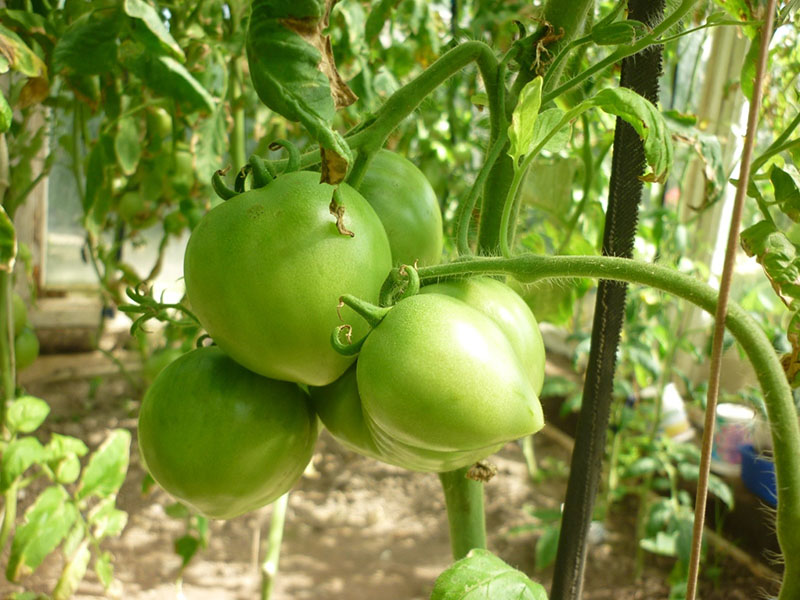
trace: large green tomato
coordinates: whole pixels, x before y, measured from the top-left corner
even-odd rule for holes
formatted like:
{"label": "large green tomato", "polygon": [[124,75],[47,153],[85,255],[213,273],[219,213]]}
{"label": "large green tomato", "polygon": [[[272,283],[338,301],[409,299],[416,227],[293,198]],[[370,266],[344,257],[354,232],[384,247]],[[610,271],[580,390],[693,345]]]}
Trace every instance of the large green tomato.
{"label": "large green tomato", "polygon": [[138,435],[141,454],[146,467],[158,484],[173,496],[211,518],[224,519],[235,517],[270,503],[290,489],[302,474],[311,457],[318,433],[318,422],[307,398],[297,385],[264,378],[241,367],[215,346],[191,351],[165,367],[147,391],[140,409]]}
{"label": "large green tomato", "polygon": [[357,363],[357,384],[365,420],[377,448],[385,454],[401,453],[410,447],[426,451],[463,453],[464,459],[451,467],[463,466],[491,453],[501,444],[538,431],[543,425],[542,409],[527,370],[503,332],[490,318],[461,301],[446,295],[430,293],[410,297],[397,303],[369,335],[363,345]]}
{"label": "large green tomato", "polygon": [[[386,234],[372,207],[347,184],[340,185],[345,225],[355,236],[341,234],[329,209],[333,186],[319,183],[318,173],[297,172],[283,175],[263,188],[243,193],[212,209],[194,229],[185,252],[184,270],[186,289],[193,312],[219,346],[240,364],[264,376],[311,385],[325,385],[337,379],[355,359],[337,354],[329,343],[332,330],[342,323],[337,308],[339,296],[348,293],[375,302],[382,284],[391,267],[391,254]],[[348,308],[342,308],[341,318],[354,326],[353,336],[358,339],[367,332],[367,323]]]}
{"label": "large green tomato", "polygon": [[394,265],[407,264],[412,265],[416,262],[421,266],[438,264],[441,260],[443,247],[442,216],[435,192],[423,173],[412,163],[403,157],[387,150],[380,150],[373,158],[359,186],[359,191],[373,207],[384,225],[390,243]]}
{"label": "large green tomato", "polygon": [[390,444],[384,444],[379,449],[365,420],[357,384],[357,365],[353,365],[345,374],[332,384],[319,388],[312,386],[309,390],[314,407],[323,424],[342,445],[355,452],[381,461],[415,471],[438,472],[449,471],[477,461],[498,450],[503,444],[488,450],[483,449],[461,452],[428,450],[392,440]]}
{"label": "large green tomato", "polygon": [[497,280],[485,277],[475,277],[466,279],[452,280],[423,287],[419,293],[433,293],[444,294],[458,299],[488,316],[502,331],[511,344],[525,369],[537,394],[541,392],[544,379],[545,361],[545,348],[536,318],[527,304],[514,290]]}

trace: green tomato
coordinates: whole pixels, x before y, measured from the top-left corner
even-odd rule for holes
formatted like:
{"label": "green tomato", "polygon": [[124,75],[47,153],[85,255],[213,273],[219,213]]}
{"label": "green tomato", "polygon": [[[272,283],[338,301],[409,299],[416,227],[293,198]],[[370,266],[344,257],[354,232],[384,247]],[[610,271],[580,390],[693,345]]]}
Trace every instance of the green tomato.
{"label": "green tomato", "polygon": [[256,509],[270,503],[289,490],[302,474],[311,457],[318,433],[318,422],[307,398],[297,385],[264,378],[243,368],[214,346],[191,351],[165,367],[147,391],[140,410],[138,432],[139,445],[144,464],[157,483],[172,496],[211,518],[228,519]]}
{"label": "green tomato", "polygon": [[34,330],[29,326],[25,326],[16,337],[14,343],[15,358],[17,371],[22,371],[31,365],[39,355],[40,344]]}
{"label": "green tomato", "polygon": [[[339,232],[329,207],[334,187],[319,183],[319,175],[308,171],[285,174],[264,187],[240,194],[209,211],[194,230],[187,245],[184,262],[185,288],[194,313],[219,346],[243,366],[266,377],[320,386],[335,381],[355,359],[335,353],[330,343],[331,331],[342,323],[337,308],[339,296],[348,293],[376,302],[382,284],[391,267],[390,247],[379,218],[363,197],[345,184],[339,184],[346,228],[355,233],[354,238]],[[340,316],[353,326],[356,339],[368,332],[366,322],[348,308],[343,308]]]}
{"label": "green tomato", "polygon": [[427,451],[464,453],[463,466],[489,454],[504,443],[538,431],[543,425],[542,409],[526,369],[503,332],[491,319],[460,300],[440,294],[429,293],[413,296],[397,303],[369,335],[363,345],[357,363],[357,382],[365,420],[377,447],[386,454],[412,447]]}
{"label": "green tomato", "polygon": [[172,134],[172,117],[168,111],[161,107],[157,106],[152,106],[147,109],[146,118],[147,130],[148,136],[155,146],[159,145],[160,141],[168,137]]}
{"label": "green tomato", "polygon": [[188,146],[184,143],[177,144],[173,156],[173,163],[169,175],[170,182],[174,190],[180,194],[185,195],[189,194],[195,183],[194,162],[194,158]]}
{"label": "green tomato", "polygon": [[387,150],[380,150],[374,157],[364,175],[358,190],[373,207],[383,223],[391,246],[394,265],[417,263],[421,266],[438,264],[441,260],[443,247],[442,216],[435,192],[423,173],[412,163],[403,157]]}
{"label": "green tomato", "polygon": [[14,335],[16,336],[21,332],[22,332],[28,321],[27,309],[24,301],[20,295],[15,292],[12,296],[13,326]]}
{"label": "green tomato", "polygon": [[169,347],[159,349],[152,353],[144,362],[142,371],[145,379],[149,383],[153,382],[163,369],[185,353],[180,348]]}
{"label": "green tomato", "polygon": [[527,373],[535,392],[539,394],[543,386],[545,365],[545,349],[541,333],[534,314],[524,300],[508,286],[496,280],[485,277],[472,278],[448,281],[423,287],[419,293],[435,293],[447,295],[458,299],[487,316],[499,327],[511,344]]}
{"label": "green tomato", "polygon": [[120,199],[117,206],[117,212],[123,221],[135,229],[145,229],[155,224],[158,219],[158,214],[155,205],[139,191],[128,191]]}
{"label": "green tomato", "polygon": [[461,452],[427,450],[393,440],[379,448],[365,420],[357,384],[357,365],[353,365],[345,374],[332,384],[322,387],[310,387],[309,391],[315,410],[321,421],[338,442],[350,450],[368,457],[390,464],[415,471],[432,472],[449,471],[477,461],[498,450],[502,444],[493,449]]}

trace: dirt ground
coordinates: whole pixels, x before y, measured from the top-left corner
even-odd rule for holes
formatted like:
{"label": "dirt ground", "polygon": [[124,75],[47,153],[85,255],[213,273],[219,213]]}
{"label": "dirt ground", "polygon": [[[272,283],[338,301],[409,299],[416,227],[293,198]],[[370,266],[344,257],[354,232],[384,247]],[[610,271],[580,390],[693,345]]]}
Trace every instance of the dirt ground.
{"label": "dirt ground", "polygon": [[[274,600],[373,600],[377,599],[418,600],[428,598],[437,575],[448,566],[450,553],[444,502],[436,476],[409,472],[349,453],[324,432],[309,470],[291,495]],[[117,502],[130,516],[122,537],[104,543],[115,557],[115,585],[106,593],[91,571],[79,588],[78,599],[115,598],[135,600],[177,599],[196,600],[249,600],[258,598],[260,579],[254,556],[254,532],[268,529],[270,507],[227,522],[211,522],[210,544],[193,559],[178,585],[181,560],[173,551],[173,541],[184,533],[184,521],[167,517],[163,508],[172,501],[159,489],[144,497],[140,490],[144,476],[134,444],[139,393],[121,377],[107,377],[102,380],[29,384],[28,392],[47,399],[53,408],[42,433],[57,432],[83,438],[92,447],[98,445],[109,428],[126,427],[135,433],[130,471]],[[552,568],[537,571],[534,558],[538,532],[511,535],[512,528],[535,523],[524,507],[557,508],[562,500],[566,481],[562,469],[541,483],[531,485],[519,447],[512,443],[490,460],[498,466],[498,475],[485,487],[490,550],[548,587]],[[587,564],[585,600],[662,600],[668,597],[667,577],[672,565],[670,559],[648,556],[642,579],[633,580],[635,547],[634,526],[635,505],[614,510],[604,534],[595,538]],[[740,564],[712,552],[699,590],[702,600],[750,600],[775,591],[774,583],[756,577]],[[52,590],[62,564],[57,555],[22,582],[26,589],[45,593]],[[543,436],[536,436],[536,455],[564,465],[568,457],[564,449]],[[0,578],[0,598],[22,587],[11,586]]]}

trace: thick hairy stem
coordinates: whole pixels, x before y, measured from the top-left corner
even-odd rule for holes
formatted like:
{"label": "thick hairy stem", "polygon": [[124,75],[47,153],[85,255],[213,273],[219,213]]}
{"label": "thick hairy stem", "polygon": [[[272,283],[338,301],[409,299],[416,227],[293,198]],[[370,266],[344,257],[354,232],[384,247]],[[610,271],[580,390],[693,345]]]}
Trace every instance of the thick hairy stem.
{"label": "thick hairy stem", "polygon": [[[776,531],[785,562],[785,579],[779,600],[787,600],[800,597],[800,425],[790,386],[772,344],[755,321],[737,303],[730,303],[725,324],[743,349],[753,367],[763,392],[773,441],[778,501],[776,520]],[[716,311],[717,291],[693,277],[666,267],[622,258],[595,256],[550,256],[522,255],[514,258],[482,258],[419,269],[420,278],[424,280],[471,274],[509,275],[525,283],[550,278],[579,278],[584,277],[618,280],[652,287],[685,299],[713,315]]]}
{"label": "thick hairy stem", "polygon": [[452,552],[454,560],[458,560],[466,556],[468,552],[474,548],[487,548],[483,495],[483,483],[467,478],[468,466],[454,471],[438,473],[444,494],[448,517]]}

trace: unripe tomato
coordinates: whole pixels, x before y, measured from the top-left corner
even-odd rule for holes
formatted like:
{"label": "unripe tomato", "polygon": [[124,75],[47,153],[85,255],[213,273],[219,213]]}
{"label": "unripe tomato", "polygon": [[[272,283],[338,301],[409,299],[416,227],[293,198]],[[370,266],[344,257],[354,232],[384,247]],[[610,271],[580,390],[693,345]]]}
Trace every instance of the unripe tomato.
{"label": "unripe tomato", "polygon": [[15,358],[17,371],[21,371],[31,365],[39,355],[40,344],[34,330],[29,326],[25,326],[16,337],[14,343]]}
{"label": "unripe tomato", "polygon": [[385,150],[379,150],[371,161],[359,187],[359,191],[373,207],[380,218],[389,239],[394,265],[406,264],[413,265],[416,261],[421,266],[438,264],[441,260],[443,247],[442,216],[435,192],[423,173],[410,161],[398,154]]}
{"label": "unripe tomato", "polygon": [[530,379],[514,349],[499,327],[485,315],[455,298],[432,293],[413,296],[397,303],[370,333],[363,345],[357,361],[357,382],[365,420],[377,447],[386,454],[402,450],[404,446],[440,452],[463,452],[469,459],[462,466],[491,453],[498,445],[538,431],[543,425],[542,409]]}
{"label": "unripe tomato", "polygon": [[141,454],[146,467],[157,483],[171,495],[209,517],[220,519],[232,518],[268,504],[290,489],[301,475],[309,461],[317,438],[318,424],[308,399],[297,385],[264,378],[243,368],[215,346],[191,351],[165,367],[147,391],[140,408],[138,435]]}
{"label": "unripe tomato", "polygon": [[[318,173],[296,172],[281,176],[264,187],[243,193],[209,211],[194,230],[187,245],[184,262],[185,288],[194,313],[218,345],[240,364],[264,376],[311,385],[325,385],[337,379],[355,359],[337,354],[330,345],[331,331],[342,322],[337,311],[338,298],[346,292],[376,302],[382,283],[392,266],[389,244],[378,216],[364,199],[347,184],[340,184],[345,226],[355,234],[353,238],[339,232],[329,207],[334,187],[319,183]],[[341,310],[342,319],[353,324],[356,339],[367,332],[367,324],[347,307]]]}
{"label": "unripe tomato", "polygon": [[511,288],[497,280],[486,277],[474,277],[447,281],[423,287],[419,293],[433,293],[444,294],[458,299],[486,315],[500,328],[511,344],[525,369],[536,393],[540,393],[543,385],[545,365],[545,349],[541,333],[534,314],[524,300]]}
{"label": "unripe tomato", "polygon": [[498,450],[502,445],[486,450],[460,452],[428,450],[401,443],[396,440],[382,444],[382,448],[378,447],[365,420],[357,384],[357,365],[353,365],[343,376],[328,386],[308,388],[314,407],[321,421],[338,442],[350,450],[368,457],[414,471],[435,472],[449,471],[477,461]]}
{"label": "unripe tomato", "polygon": [[128,191],[121,197],[117,206],[117,211],[123,221],[135,229],[144,229],[153,225],[157,221],[158,217],[155,204],[147,198],[139,191]]}
{"label": "unripe tomato", "polygon": [[142,371],[145,379],[148,383],[152,383],[161,371],[175,360],[185,353],[180,348],[168,347],[159,349],[153,352],[144,362]]}
{"label": "unripe tomato", "polygon": [[160,144],[160,141],[168,137],[172,134],[172,117],[168,111],[161,107],[157,106],[152,106],[147,109],[146,120],[148,137],[156,144]]}
{"label": "unripe tomato", "polygon": [[182,195],[188,194],[194,186],[195,180],[195,176],[193,163],[194,161],[193,156],[187,144],[183,143],[178,143],[173,156],[173,162],[172,167],[169,172],[169,178],[171,185],[175,191]]}

